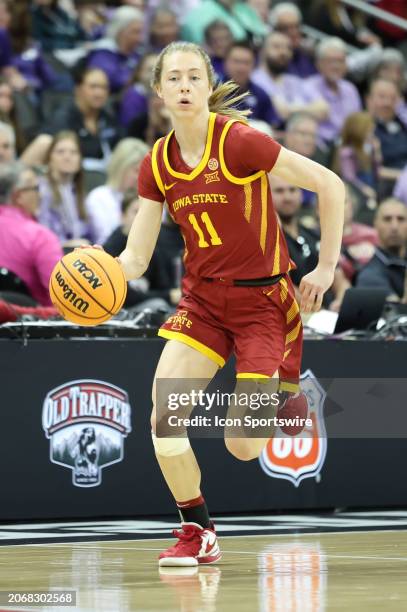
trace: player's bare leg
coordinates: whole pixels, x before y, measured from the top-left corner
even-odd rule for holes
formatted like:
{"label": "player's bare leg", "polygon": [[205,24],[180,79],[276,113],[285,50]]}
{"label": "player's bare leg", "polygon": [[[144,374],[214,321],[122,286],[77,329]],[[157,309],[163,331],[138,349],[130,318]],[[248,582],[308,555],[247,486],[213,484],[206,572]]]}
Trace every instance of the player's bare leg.
{"label": "player's bare leg", "polygon": [[[160,565],[197,565],[201,563],[211,563],[217,561],[221,556],[212,524],[209,518],[208,511],[200,490],[201,474],[196,458],[187,437],[174,438],[153,436],[154,445],[157,459],[164,477],[173,495],[182,519],[182,531],[174,533],[179,539],[178,543],[160,555]],[[160,395],[157,391],[157,381],[168,379],[176,379],[187,382],[188,379],[200,379],[204,381],[202,388],[203,390],[216,373],[218,366],[210,359],[196,350],[180,342],[170,340],[165,346],[157,368],[153,386],[153,410],[151,420],[153,434],[157,433],[157,420],[162,416],[160,407],[156,405],[157,399]],[[193,388],[198,391],[197,385],[193,383]],[[184,411],[183,416],[188,416]]]}
{"label": "player's bare leg", "polygon": [[[243,426],[243,415],[246,414],[256,417],[256,411],[245,410],[235,402],[231,402],[227,414],[227,419],[236,419],[237,422],[242,422],[242,427],[235,426],[225,427],[225,444],[230,453],[240,460],[247,461],[258,458],[269,440],[274,435],[275,427],[271,426],[267,429],[267,437],[250,437],[250,431]],[[273,376],[267,379],[238,379],[235,389],[235,393],[237,397],[242,394],[254,397],[254,394],[267,394],[270,398],[278,392],[279,382],[278,371],[276,371]],[[267,406],[263,416],[270,418],[277,416],[278,404]]]}

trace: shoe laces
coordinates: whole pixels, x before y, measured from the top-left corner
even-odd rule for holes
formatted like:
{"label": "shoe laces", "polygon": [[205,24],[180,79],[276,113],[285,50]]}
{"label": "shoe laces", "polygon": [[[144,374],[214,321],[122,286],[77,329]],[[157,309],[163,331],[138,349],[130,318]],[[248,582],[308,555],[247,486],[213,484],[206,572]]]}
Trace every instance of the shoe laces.
{"label": "shoe laces", "polygon": [[180,549],[181,548],[188,547],[191,542],[196,541],[200,544],[200,530],[192,526],[186,526],[182,530],[178,530],[174,529],[172,533],[179,540],[172,548]]}

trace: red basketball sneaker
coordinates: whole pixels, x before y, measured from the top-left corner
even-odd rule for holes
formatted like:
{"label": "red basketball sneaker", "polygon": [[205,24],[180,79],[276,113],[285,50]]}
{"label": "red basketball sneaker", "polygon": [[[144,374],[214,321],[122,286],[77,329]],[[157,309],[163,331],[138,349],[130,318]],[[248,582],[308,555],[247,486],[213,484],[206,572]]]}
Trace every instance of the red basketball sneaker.
{"label": "red basketball sneaker", "polygon": [[173,530],[173,535],[179,539],[177,543],[159,555],[159,566],[196,566],[202,564],[209,564],[214,563],[220,560],[221,555],[213,523],[211,523],[211,527],[203,529],[197,523],[182,523],[182,530]]}

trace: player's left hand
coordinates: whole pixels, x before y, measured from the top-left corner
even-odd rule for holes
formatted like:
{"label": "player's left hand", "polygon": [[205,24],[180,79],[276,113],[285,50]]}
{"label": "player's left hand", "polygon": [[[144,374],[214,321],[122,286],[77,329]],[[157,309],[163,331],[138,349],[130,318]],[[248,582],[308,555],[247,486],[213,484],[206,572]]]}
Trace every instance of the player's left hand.
{"label": "player's left hand", "polygon": [[334,268],[318,265],[313,271],[303,277],[300,283],[299,289],[301,297],[300,310],[305,313],[317,312],[321,307],[324,293],[331,287],[334,279]]}

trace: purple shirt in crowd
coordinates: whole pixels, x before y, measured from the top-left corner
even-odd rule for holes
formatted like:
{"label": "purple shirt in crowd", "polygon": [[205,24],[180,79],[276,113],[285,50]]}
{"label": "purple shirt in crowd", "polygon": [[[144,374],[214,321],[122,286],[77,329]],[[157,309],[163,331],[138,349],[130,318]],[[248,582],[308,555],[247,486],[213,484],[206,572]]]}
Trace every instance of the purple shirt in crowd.
{"label": "purple shirt in crowd", "polygon": [[127,127],[135,117],[148,112],[148,98],[146,89],[142,84],[136,83],[128,88],[124,93],[119,108],[119,116],[120,124]]}
{"label": "purple shirt in crowd", "polygon": [[33,46],[20,54],[13,55],[12,60],[12,64],[23,76],[28,82],[32,88],[40,90],[48,88],[57,81],[57,75],[48,63],[44,59],[40,51]]}
{"label": "purple shirt in crowd", "polygon": [[323,99],[329,104],[330,108],[328,118],[324,121],[320,122],[318,132],[320,138],[326,142],[333,142],[339,135],[345,120],[350,114],[362,110],[362,105],[360,96],[355,86],[349,81],[343,79],[338,82],[338,90],[335,91],[330,88],[322,75],[318,74],[306,79],[305,84],[305,89],[309,102],[316,98]]}
{"label": "purple shirt in crowd", "polygon": [[50,186],[46,178],[41,178],[39,183],[40,185],[40,211],[38,217],[40,223],[47,227],[56,235],[62,243],[68,240],[80,238],[87,238],[91,239],[90,231],[88,222],[81,219],[79,216],[76,197],[72,183],[65,184],[59,186],[61,201],[58,205],[53,205],[54,197]]}
{"label": "purple shirt in crowd", "polygon": [[291,74],[295,75],[301,78],[306,78],[313,75],[317,72],[315,65],[312,59],[306,52],[301,49],[295,49],[293,53],[293,57],[288,67],[287,72]]}
{"label": "purple shirt in crowd", "polygon": [[108,77],[110,86],[111,92],[118,92],[128,84],[136,67],[140,60],[140,53],[135,52],[128,56],[123,54],[112,46],[112,48],[102,48],[96,49],[89,54],[88,67],[99,68],[105,72]]}
{"label": "purple shirt in crowd", "polygon": [[41,225],[22,210],[14,206],[0,205],[0,267],[7,268],[23,280],[35,300],[42,305],[46,306],[51,305],[48,289],[49,279],[53,268],[63,254],[58,238],[47,228]]}
{"label": "purple shirt in crowd", "polygon": [[11,65],[11,57],[12,55],[10,41],[8,33],[4,28],[0,28],[0,69]]}

